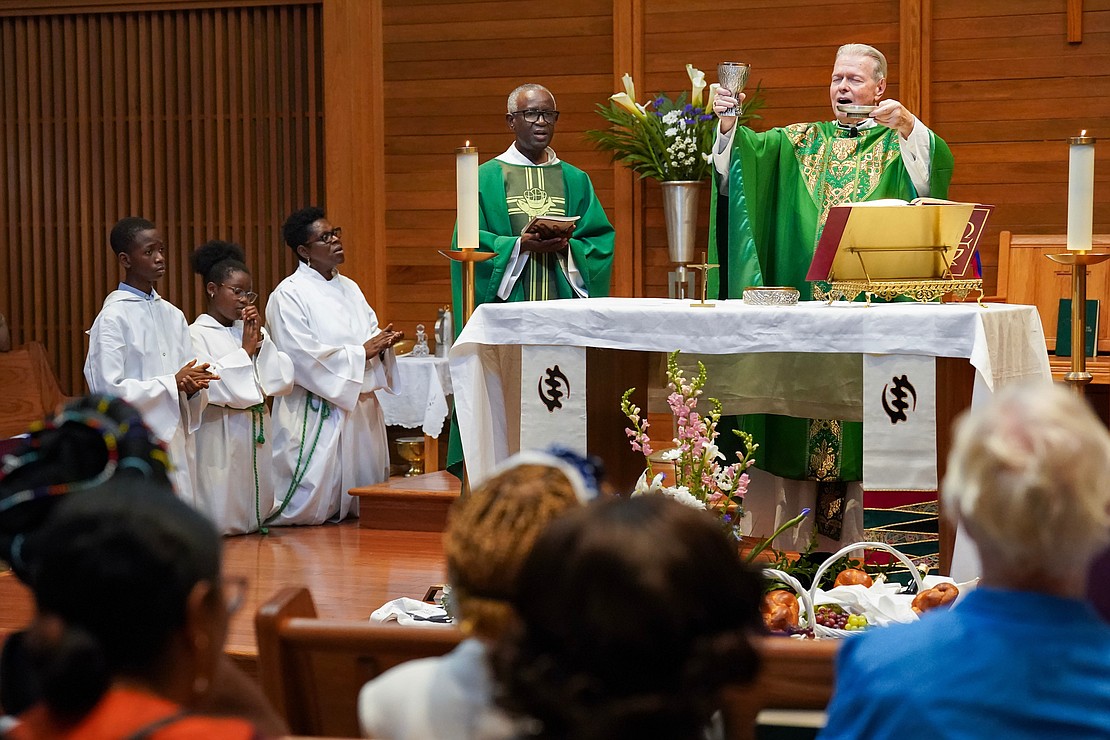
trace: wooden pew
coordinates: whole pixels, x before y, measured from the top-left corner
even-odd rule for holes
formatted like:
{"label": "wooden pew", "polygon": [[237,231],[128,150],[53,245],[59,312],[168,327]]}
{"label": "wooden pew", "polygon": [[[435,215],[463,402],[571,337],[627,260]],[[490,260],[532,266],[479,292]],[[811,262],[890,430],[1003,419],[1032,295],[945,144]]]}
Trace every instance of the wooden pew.
{"label": "wooden pew", "polygon": [[753,740],[756,736],[756,720],[761,710],[807,710],[822,711],[827,707],[833,691],[836,653],[842,642],[838,640],[806,640],[775,636],[760,637],[758,644],[762,659],[762,669],[755,682],[748,686],[727,687],[723,699],[723,707],[728,739],[733,740]]}
{"label": "wooden pew", "polygon": [[[362,684],[386,670],[408,660],[445,654],[459,642],[462,634],[453,629],[403,627],[348,620],[318,619],[310,592],[305,588],[285,588],[258,609],[256,620],[261,682],[267,697],[282,715],[295,735],[358,737],[357,696]],[[724,697],[724,712],[729,739],[748,740],[755,737],[755,720],[761,709],[824,709],[832,693],[834,660],[839,640],[814,641],[764,636],[757,641],[763,657],[763,670],[754,684],[727,688]]]}
{"label": "wooden pew", "polygon": [[291,587],[282,590],[259,608],[255,619],[259,660],[259,677],[265,694],[277,711],[285,718],[292,734],[352,738],[361,736],[357,716],[357,695],[364,683],[392,667],[412,659],[443,655],[455,647],[461,639],[460,631],[448,628],[413,628],[351,620],[319,619],[308,588]]}

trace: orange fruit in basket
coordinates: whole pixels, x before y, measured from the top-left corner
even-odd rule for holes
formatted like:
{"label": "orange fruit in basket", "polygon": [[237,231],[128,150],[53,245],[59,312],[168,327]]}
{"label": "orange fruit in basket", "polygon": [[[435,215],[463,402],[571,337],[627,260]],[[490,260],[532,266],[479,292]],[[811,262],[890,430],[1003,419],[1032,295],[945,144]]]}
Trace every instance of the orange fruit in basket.
{"label": "orange fruit in basket", "polygon": [[873,582],[869,574],[860,569],[852,568],[848,568],[838,574],[833,586],[857,585],[862,585],[866,587],[871,587]]}

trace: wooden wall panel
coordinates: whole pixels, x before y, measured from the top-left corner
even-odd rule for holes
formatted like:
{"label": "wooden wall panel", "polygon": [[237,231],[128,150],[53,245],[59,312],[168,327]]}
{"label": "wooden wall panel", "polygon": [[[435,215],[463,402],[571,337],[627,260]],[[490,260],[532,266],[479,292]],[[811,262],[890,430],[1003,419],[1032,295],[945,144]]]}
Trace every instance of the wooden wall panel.
{"label": "wooden wall panel", "polygon": [[613,93],[613,24],[611,4],[594,0],[575,0],[528,6],[509,0],[454,2],[446,0],[385,0],[383,24],[385,73],[383,101],[386,120],[385,156],[388,301],[382,316],[412,336],[417,323],[424,323],[430,334],[438,306],[450,304],[450,274],[447,260],[436,251],[449,248],[455,217],[455,149],[468,140],[478,148],[483,162],[503,152],[514,141],[504,119],[507,94],[520,83],[537,81],[552,90],[562,114],[552,143],[561,158],[589,172],[604,208],[613,214],[613,170],[606,156],[592,149],[581,133],[600,124],[592,108]]}
{"label": "wooden wall panel", "polygon": [[[983,247],[988,288],[993,287],[998,232],[1061,233],[1065,223],[1067,153],[1064,139],[1083,128],[1105,140],[1110,122],[1110,0],[1083,0],[1082,42],[1067,44],[1066,4],[1044,0],[866,0],[851,7],[852,25],[844,23],[845,5],[829,0],[567,0],[527,9],[509,0],[271,0],[57,0],[51,3],[0,0],[0,234],[0,310],[9,316],[16,342],[45,341],[66,392],[80,392],[85,330],[119,275],[105,235],[119,216],[141,212],[159,223],[174,253],[162,292],[192,316],[198,311],[199,285],[186,266],[187,250],[211,236],[234,238],[245,244],[264,296],[294,264],[277,231],[288,210],[327,199],[368,250],[350,268],[382,316],[410,334],[449,301],[449,268],[436,251],[447,247],[454,219],[454,148],[470,138],[488,160],[512,142],[502,114],[506,92],[522,81],[539,81],[553,88],[563,113],[555,143],[559,155],[590,172],[612,220],[623,227],[615,288],[620,294],[663,295],[668,264],[658,185],[634,182],[585,141],[581,132],[601,124],[592,109],[618,88],[621,73],[633,70],[641,95],[685,90],[687,61],[715,76],[716,62],[737,57],[754,65],[749,89],[762,84],[768,104],[756,129],[828,117],[827,81],[834,51],[843,42],[862,41],[878,45],[890,60],[890,96],[899,97],[901,63],[913,77],[905,91],[924,106],[919,115],[951,144],[957,161],[951,197],[995,203],[997,209]],[[1095,230],[1110,231],[1107,157],[1098,144]],[[700,241],[707,242],[707,202]],[[368,111],[372,123],[352,126]]]}
{"label": "wooden wall panel", "polygon": [[[845,4],[838,2],[815,2],[811,0],[691,0],[678,4],[664,0],[644,0],[645,79],[636,81],[641,98],[663,91],[673,97],[690,86],[684,64],[690,63],[704,71],[708,82],[715,82],[718,61],[744,61],[753,65],[746,92],[762,87],[767,103],[762,119],[752,125],[759,130],[800,121],[826,120],[831,117],[828,88],[836,48],[845,43],[862,42],[877,46],[888,58],[890,82],[888,97],[898,96],[899,4],[896,0],[867,1],[851,5],[852,24],[844,23]],[[669,268],[660,188],[655,182],[648,182],[643,217],[645,224],[644,295],[666,296],[666,275]],[[708,245],[709,185],[704,186],[698,243]]]}
{"label": "wooden wall panel", "polygon": [[1094,233],[1110,231],[1110,169],[1106,139],[1110,134],[1110,1],[1084,0],[1082,43],[1067,43],[1066,3],[1037,0],[984,0],[972,3],[955,0],[932,0],[932,125],[951,145],[956,163],[951,198],[993,203],[997,206],[981,245],[987,289],[994,289],[997,277],[998,232],[1004,228],[1018,234],[1063,234],[1066,229],[1068,148],[1065,140],[1084,129],[1097,138]]}
{"label": "wooden wall panel", "polygon": [[162,230],[170,252],[168,273],[157,289],[191,319],[201,310],[199,281],[187,265],[192,248],[212,237],[238,241],[245,247],[257,290],[264,296],[293,268],[293,257],[280,241],[280,225],[290,210],[323,198],[320,64],[319,60],[320,8],[315,4],[59,14],[45,7],[42,14],[0,16],[0,103],[5,107],[0,137],[0,311],[9,317],[15,343],[37,340],[46,344],[65,393],[84,392],[85,332],[120,275],[106,238],[113,223],[124,215],[145,215]]}

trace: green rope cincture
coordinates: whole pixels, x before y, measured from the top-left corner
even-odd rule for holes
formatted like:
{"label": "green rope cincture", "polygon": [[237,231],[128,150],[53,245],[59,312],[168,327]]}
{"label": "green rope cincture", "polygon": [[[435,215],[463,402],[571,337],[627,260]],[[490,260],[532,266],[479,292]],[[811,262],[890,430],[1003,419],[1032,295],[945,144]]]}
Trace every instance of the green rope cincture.
{"label": "green rope cincture", "polygon": [[[289,487],[281,504],[277,511],[266,520],[267,524],[274,522],[285,510],[307,471],[314,454],[322,429],[324,421],[331,416],[331,406],[327,401],[310,392],[307,395],[302,422],[302,429],[297,461]],[[318,421],[312,443],[307,456],[303,461],[308,414],[310,410],[318,412]],[[314,400],[318,402],[317,406],[312,405]]]}

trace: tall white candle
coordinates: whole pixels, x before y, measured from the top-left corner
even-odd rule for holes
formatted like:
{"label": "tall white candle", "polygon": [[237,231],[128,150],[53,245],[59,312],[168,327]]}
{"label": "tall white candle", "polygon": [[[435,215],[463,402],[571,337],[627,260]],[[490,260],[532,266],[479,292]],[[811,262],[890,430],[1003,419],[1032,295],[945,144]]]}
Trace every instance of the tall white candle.
{"label": "tall white candle", "polygon": [[1069,160],[1067,246],[1068,250],[1090,250],[1092,246],[1093,222],[1094,158],[1094,138],[1086,136],[1085,129],[1080,136],[1069,138],[1070,152]]}
{"label": "tall white candle", "polygon": [[479,247],[478,226],[478,151],[476,147],[471,147],[468,140],[465,146],[456,148],[457,201],[457,244],[460,249],[475,249]]}

